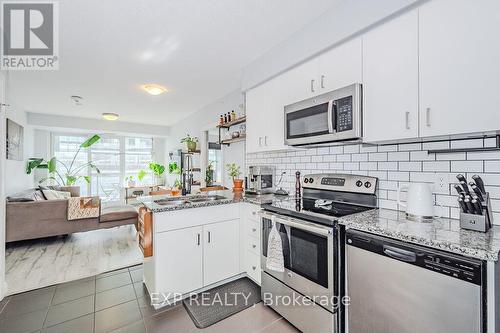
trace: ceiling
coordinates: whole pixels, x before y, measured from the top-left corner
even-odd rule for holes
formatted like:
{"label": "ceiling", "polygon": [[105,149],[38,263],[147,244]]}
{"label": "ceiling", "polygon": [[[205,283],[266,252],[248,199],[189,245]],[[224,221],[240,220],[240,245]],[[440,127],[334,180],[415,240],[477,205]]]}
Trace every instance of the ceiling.
{"label": "ceiling", "polygon": [[[23,71],[11,72],[10,77],[9,95],[16,105],[29,112],[96,118],[104,112],[114,112],[120,114],[120,121],[162,125],[171,125],[215,100],[240,87],[241,69],[336,4],[339,0],[213,0],[209,1],[191,0],[150,0],[146,1],[128,0],[73,0],[59,2],[59,32],[60,62],[58,71]],[[140,84],[155,83],[165,86],[170,92],[157,96],[151,96],[140,89]],[[83,106],[76,106],[70,98],[71,94],[83,96]]]}

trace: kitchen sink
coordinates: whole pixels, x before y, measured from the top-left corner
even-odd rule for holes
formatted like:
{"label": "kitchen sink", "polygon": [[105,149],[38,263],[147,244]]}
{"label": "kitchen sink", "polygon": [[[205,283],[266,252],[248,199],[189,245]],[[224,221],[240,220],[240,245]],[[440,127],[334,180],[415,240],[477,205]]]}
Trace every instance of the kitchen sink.
{"label": "kitchen sink", "polygon": [[214,196],[208,196],[191,198],[187,199],[190,202],[194,203],[207,202],[219,200],[226,199],[226,197],[217,195],[212,195]]}
{"label": "kitchen sink", "polygon": [[161,199],[159,200],[155,200],[154,202],[159,205],[166,206],[174,206],[181,205],[189,203],[189,201],[182,199]]}

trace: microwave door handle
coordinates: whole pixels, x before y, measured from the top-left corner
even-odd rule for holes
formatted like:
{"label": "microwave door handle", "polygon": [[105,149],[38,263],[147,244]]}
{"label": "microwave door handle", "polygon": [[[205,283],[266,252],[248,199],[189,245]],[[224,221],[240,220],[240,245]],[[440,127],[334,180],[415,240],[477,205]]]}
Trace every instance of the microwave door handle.
{"label": "microwave door handle", "polygon": [[334,133],[334,126],[335,120],[333,116],[334,116],[333,108],[334,108],[333,100],[330,100],[328,103],[328,132],[330,133]]}

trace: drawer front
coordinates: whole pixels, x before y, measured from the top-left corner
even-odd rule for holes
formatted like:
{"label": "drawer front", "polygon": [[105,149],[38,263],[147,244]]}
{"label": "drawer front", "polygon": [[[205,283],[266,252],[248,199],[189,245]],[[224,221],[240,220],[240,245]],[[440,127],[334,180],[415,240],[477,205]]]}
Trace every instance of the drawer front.
{"label": "drawer front", "polygon": [[248,251],[246,253],[246,271],[248,275],[260,285],[261,277],[260,256],[259,256],[252,252]]}
{"label": "drawer front", "polygon": [[258,214],[261,209],[260,206],[251,204],[248,204],[246,208],[246,218],[248,221],[252,221],[257,222],[260,220],[259,214]]}
{"label": "drawer front", "polygon": [[246,249],[251,252],[258,256],[260,256],[260,242],[258,238],[247,236],[246,239]]}
{"label": "drawer front", "polygon": [[247,220],[245,224],[246,230],[246,234],[250,236],[255,238],[260,239],[260,225],[259,221],[249,220]]}

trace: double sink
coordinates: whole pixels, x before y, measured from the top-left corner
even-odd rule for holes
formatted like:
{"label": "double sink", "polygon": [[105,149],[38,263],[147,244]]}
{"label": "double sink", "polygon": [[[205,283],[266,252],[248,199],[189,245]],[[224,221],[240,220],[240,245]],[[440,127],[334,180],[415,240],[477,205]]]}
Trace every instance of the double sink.
{"label": "double sink", "polygon": [[210,202],[227,199],[226,197],[218,195],[210,195],[206,196],[202,196],[184,197],[175,197],[165,198],[154,200],[155,203],[162,206],[177,206],[189,204],[194,204],[201,203]]}

